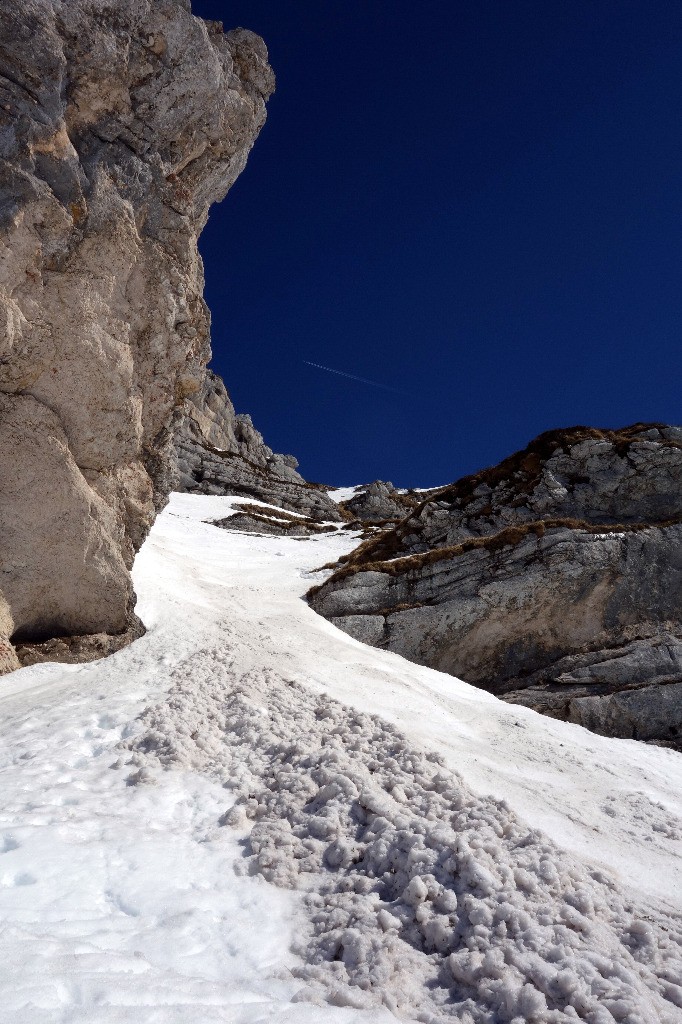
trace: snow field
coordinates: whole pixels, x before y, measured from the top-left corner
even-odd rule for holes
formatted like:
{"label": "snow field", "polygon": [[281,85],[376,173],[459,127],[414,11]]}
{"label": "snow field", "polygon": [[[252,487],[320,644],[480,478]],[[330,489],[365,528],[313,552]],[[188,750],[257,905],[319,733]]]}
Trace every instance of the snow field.
{"label": "snow field", "polygon": [[[391,1015],[332,1008],[322,1011],[295,998],[304,984],[290,973],[296,959],[290,951],[298,896],[234,872],[243,859],[238,837],[217,824],[226,807],[226,791],[209,776],[179,771],[164,773],[154,786],[140,786],[120,760],[120,747],[140,729],[135,720],[147,703],[173,684],[172,672],[188,675],[203,639],[216,640],[216,626],[192,581],[192,572],[152,560],[145,586],[138,577],[146,615],[157,623],[147,636],[111,659],[83,666],[37,665],[0,680],[0,1021],[4,1024],[249,1024],[386,1024]],[[189,629],[177,628],[185,594],[196,612]]]}
{"label": "snow field", "polygon": [[294,973],[310,985],[310,998],[363,1009],[383,1005],[404,1018],[435,1024],[455,1020],[470,1024],[568,1024],[572,1022],[640,1024],[682,1022],[682,921],[637,908],[603,870],[586,868],[518,819],[503,801],[475,796],[437,753],[420,751],[380,717],[365,715],[272,672],[234,673],[230,659],[217,652],[192,675],[177,682],[166,699],[143,714],[144,732],[132,742],[134,764],[151,779],[150,763],[208,773],[228,787],[236,801],[220,820],[245,834],[246,869],[279,886],[306,892],[307,927],[294,948],[302,960]]}
{"label": "snow field", "polygon": [[[682,897],[682,758],[670,751],[606,739],[507,705],[454,679],[358,643],[315,615],[300,598],[321,575],[312,571],[351,548],[348,532],[301,540],[236,535],[209,525],[246,499],[174,495],[135,561],[134,579],[147,636],[107,660],[87,666],[34,666],[0,680],[0,1020],[18,1024],[199,1024],[275,1021],[285,1024],[382,1024],[399,1019],[524,1020],[613,1020],[678,1021],[676,960]],[[559,879],[544,877],[545,863],[553,864]]]}
{"label": "snow field", "polygon": [[159,591],[164,623],[174,623],[166,636],[166,647],[192,628],[187,645],[197,647],[197,633],[210,620],[218,622],[240,671],[286,669],[288,677],[367,713],[379,714],[425,748],[438,751],[476,793],[503,796],[525,821],[549,834],[561,847],[616,873],[626,885],[646,898],[682,911],[682,758],[674,752],[632,741],[611,740],[501,701],[450,676],[408,662],[396,655],[360,644],[314,613],[301,599],[309,587],[325,576],[314,570],[351,549],[357,540],[344,531],[304,541],[227,533],[204,522],[223,518],[238,499],[174,494],[169,508],[158,520],[136,563],[140,615],[155,630],[159,621],[156,605],[147,610],[147,594]]}

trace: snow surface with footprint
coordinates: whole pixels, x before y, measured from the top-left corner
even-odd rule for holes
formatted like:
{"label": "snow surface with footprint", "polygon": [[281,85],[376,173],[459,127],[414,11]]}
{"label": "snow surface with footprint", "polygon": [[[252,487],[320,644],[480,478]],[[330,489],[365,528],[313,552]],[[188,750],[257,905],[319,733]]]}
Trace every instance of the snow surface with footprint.
{"label": "snow surface with footprint", "polygon": [[[315,615],[300,598],[322,576],[314,570],[353,546],[346,532],[301,540],[238,535],[218,529],[209,522],[229,515],[234,499],[174,495],[138,556],[134,571],[139,613],[149,630],[144,638],[106,661],[82,666],[43,665],[21,670],[0,680],[0,1019],[17,1024],[220,1021],[355,1022],[446,1019],[449,1007],[433,997],[444,970],[465,995],[479,991],[480,1007],[469,1020],[551,1020],[562,984],[562,1020],[682,1021],[682,982],[675,959],[682,906],[682,756],[668,750],[600,737],[507,704],[452,678],[358,643]],[[564,968],[549,978],[544,949],[528,952],[534,914],[546,929],[563,914],[569,931],[565,953],[593,974],[590,1006]],[[357,800],[333,794],[325,781],[326,805],[310,818],[306,775],[329,772],[329,763],[309,760],[326,745],[344,785],[356,786]],[[433,831],[457,805],[468,850],[454,910],[442,850],[463,854],[449,833]],[[494,945],[495,875],[517,871],[518,906],[507,912],[504,943]],[[377,850],[389,835],[400,863],[389,869],[405,890],[393,893],[395,914],[370,890],[381,869]],[[521,848],[531,869],[549,852],[573,886],[568,904],[559,885],[539,890],[519,860]],[[513,852],[476,847],[486,828],[495,836],[512,820]],[[346,922],[341,953],[328,954],[332,914]],[[297,748],[285,756],[273,740],[278,724],[296,735]],[[363,830],[363,877],[346,835]],[[457,919],[463,944],[453,960],[446,927]],[[512,915],[531,915],[524,940],[510,932]],[[273,759],[286,768],[291,785],[271,782]],[[364,915],[357,927],[346,927],[357,903]],[[519,948],[519,964],[509,964],[513,944]],[[467,1020],[465,1002],[453,1019]],[[386,773],[401,777],[391,790]],[[604,919],[595,922],[595,899]]]}

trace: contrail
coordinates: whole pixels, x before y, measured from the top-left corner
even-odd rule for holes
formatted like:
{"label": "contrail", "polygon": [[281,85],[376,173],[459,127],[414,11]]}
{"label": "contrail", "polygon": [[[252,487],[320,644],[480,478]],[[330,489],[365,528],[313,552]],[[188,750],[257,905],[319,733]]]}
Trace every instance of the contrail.
{"label": "contrail", "polygon": [[302,361],[307,365],[324,370],[331,373],[372,386],[399,394],[403,395],[407,395],[407,393],[398,389],[370,380],[366,378],[338,370],[306,360]]}

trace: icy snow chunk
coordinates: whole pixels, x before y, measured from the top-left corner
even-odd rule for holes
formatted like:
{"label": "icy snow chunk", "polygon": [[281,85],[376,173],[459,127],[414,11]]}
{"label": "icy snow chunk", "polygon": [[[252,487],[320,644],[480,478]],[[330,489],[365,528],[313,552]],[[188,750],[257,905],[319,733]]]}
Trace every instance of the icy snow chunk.
{"label": "icy snow chunk", "polygon": [[354,1008],[388,1007],[397,1015],[434,1024],[456,1021],[471,1024],[594,1024],[681,1023],[682,926],[677,919],[638,910],[607,873],[584,867],[516,817],[503,801],[475,796],[434,752],[420,750],[381,718],[356,711],[269,671],[253,671],[237,678],[198,669],[178,682],[165,703],[149,709],[141,719],[147,730],[130,743],[140,768],[158,758],[163,764],[190,765],[230,784],[235,803],[221,819],[227,826],[250,827],[246,852],[250,870],[276,885],[301,892],[308,919],[300,925],[295,951],[301,960],[293,973],[307,984],[298,997]]}

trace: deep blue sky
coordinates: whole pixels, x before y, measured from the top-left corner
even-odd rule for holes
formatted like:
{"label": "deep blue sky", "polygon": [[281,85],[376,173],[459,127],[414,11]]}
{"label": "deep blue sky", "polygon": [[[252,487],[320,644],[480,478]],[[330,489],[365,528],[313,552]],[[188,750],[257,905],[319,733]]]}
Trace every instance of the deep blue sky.
{"label": "deep blue sky", "polygon": [[[195,13],[263,34],[279,81],[266,124],[240,180],[211,218],[201,242],[213,323],[214,368],[223,375],[239,411],[248,411],[272,448],[297,455],[306,478],[341,484],[383,478],[404,486],[436,485],[500,460],[543,430],[580,423],[618,427],[641,419],[680,422],[680,341],[682,334],[682,3],[667,0],[193,0]],[[376,388],[308,367],[304,359],[374,380],[406,394]]]}

